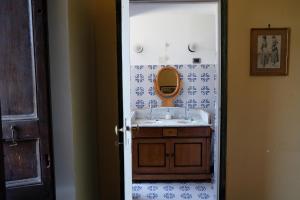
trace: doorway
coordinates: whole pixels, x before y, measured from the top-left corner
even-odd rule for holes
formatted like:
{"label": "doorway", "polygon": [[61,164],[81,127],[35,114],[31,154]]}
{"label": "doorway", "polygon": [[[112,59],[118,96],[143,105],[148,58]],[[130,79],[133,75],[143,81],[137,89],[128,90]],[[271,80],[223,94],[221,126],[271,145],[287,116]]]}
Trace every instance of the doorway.
{"label": "doorway", "polygon": [[[167,193],[171,197],[203,198],[213,200],[225,198],[225,171],[226,117],[226,33],[226,18],[220,17],[225,15],[226,1],[211,1],[207,2],[197,1],[121,1],[122,13],[120,27],[120,38],[122,42],[121,54],[122,62],[121,66],[123,86],[122,93],[124,133],[123,137],[124,147],[123,151],[124,159],[124,176],[125,200],[136,199],[151,198],[161,198]],[[132,182],[132,175],[132,127],[132,115],[133,111],[152,108],[153,104],[160,108],[160,100],[153,95],[153,87],[145,82],[153,80],[156,74],[156,70],[167,65],[174,66],[184,78],[183,82],[187,83],[181,95],[177,98],[176,107],[183,107],[187,104],[193,108],[202,108],[212,115],[213,128],[212,145],[212,162],[211,166],[212,178],[211,182],[190,182],[192,181],[166,183],[158,182]],[[197,53],[192,53],[188,47],[194,43]],[[203,97],[212,91],[213,96]],[[190,15],[184,15],[184,7]],[[187,23],[194,20],[196,23]],[[209,38],[213,38],[209,44]],[[179,49],[184,53],[178,53]],[[199,91],[200,95],[194,95]],[[174,16],[175,12],[179,16]],[[206,30],[210,31],[208,35]],[[146,52],[137,52],[141,50]]]}

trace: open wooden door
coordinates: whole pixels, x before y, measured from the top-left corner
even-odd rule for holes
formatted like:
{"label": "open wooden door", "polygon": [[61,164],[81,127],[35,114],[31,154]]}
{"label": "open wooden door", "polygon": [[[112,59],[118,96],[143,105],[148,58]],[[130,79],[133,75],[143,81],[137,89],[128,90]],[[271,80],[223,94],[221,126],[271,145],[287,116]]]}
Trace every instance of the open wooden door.
{"label": "open wooden door", "polygon": [[48,84],[47,47],[46,0],[1,0],[0,11],[0,21],[1,25],[0,32],[0,94],[2,113],[2,126],[3,134],[2,138],[3,154],[1,153],[1,160],[4,160],[4,165],[6,193],[6,200],[50,200],[54,199],[54,190],[53,169],[51,145],[51,137]]}

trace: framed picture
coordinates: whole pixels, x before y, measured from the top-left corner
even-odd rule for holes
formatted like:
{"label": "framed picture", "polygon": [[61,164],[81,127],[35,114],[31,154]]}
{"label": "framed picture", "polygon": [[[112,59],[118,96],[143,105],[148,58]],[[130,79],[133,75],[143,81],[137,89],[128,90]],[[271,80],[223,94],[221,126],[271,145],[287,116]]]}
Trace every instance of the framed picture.
{"label": "framed picture", "polygon": [[289,28],[255,28],[251,30],[251,45],[250,54],[251,52],[250,59],[251,64],[250,71],[250,75],[288,75],[289,40],[289,36],[290,32]]}

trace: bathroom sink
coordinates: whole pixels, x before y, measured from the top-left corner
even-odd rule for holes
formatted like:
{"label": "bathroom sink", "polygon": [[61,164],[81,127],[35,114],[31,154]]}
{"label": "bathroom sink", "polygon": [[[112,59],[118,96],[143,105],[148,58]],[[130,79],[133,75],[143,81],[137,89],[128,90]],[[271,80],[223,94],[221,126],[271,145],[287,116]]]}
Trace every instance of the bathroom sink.
{"label": "bathroom sink", "polygon": [[177,120],[176,122],[180,124],[186,124],[195,123],[199,123],[199,121],[195,120]]}
{"label": "bathroom sink", "polygon": [[139,110],[133,112],[131,120],[132,126],[145,127],[182,127],[205,126],[210,126],[209,119],[209,113],[206,112],[200,109],[194,109],[190,110],[186,113],[184,108],[172,107],[162,107],[162,108]]}
{"label": "bathroom sink", "polygon": [[138,119],[134,121],[134,124],[136,124],[136,126],[145,127],[168,127],[187,126],[196,126],[209,125],[199,120],[194,120],[176,119],[158,119],[154,120],[142,119]]}
{"label": "bathroom sink", "polygon": [[140,123],[147,124],[158,124],[162,122],[159,120],[142,120],[144,121]]}
{"label": "bathroom sink", "polygon": [[193,121],[187,120],[177,120],[176,122],[181,124],[185,124],[190,123]]}

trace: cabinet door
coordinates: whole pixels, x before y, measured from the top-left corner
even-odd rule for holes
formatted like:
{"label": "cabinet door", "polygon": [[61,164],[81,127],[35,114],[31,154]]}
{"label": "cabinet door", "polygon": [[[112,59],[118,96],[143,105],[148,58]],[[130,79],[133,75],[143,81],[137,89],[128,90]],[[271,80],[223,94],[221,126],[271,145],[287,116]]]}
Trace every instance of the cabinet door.
{"label": "cabinet door", "polygon": [[172,139],[170,142],[170,149],[171,153],[170,162],[170,172],[177,174],[201,174],[210,172],[210,143],[209,138],[191,138],[187,139]]}
{"label": "cabinet door", "polygon": [[169,151],[169,146],[166,139],[134,139],[133,142],[133,174],[149,174],[149,175],[153,174],[168,173],[169,165],[169,160],[168,158],[170,154]]}

